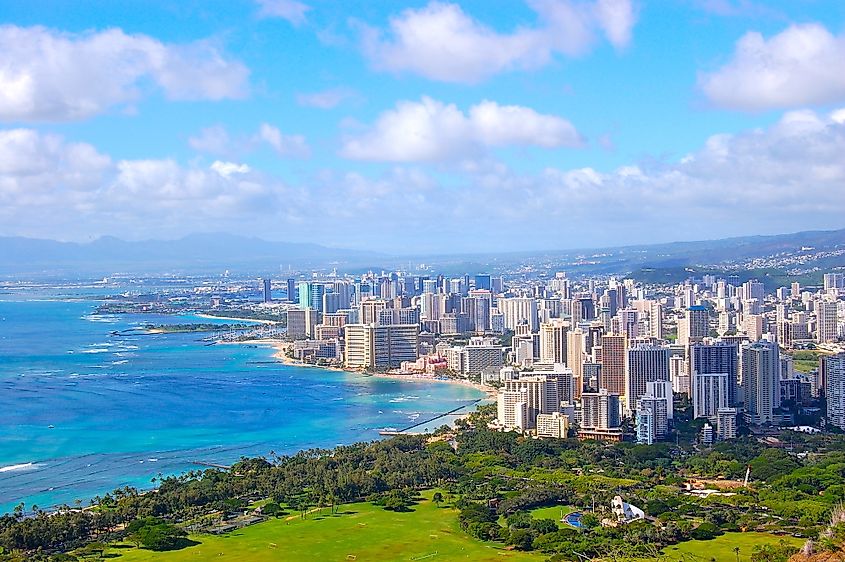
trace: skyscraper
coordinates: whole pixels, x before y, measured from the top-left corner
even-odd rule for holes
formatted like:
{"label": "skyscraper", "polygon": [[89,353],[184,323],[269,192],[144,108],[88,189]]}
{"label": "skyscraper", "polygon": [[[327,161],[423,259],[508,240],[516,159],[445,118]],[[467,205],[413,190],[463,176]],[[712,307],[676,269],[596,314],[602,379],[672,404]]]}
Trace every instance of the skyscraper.
{"label": "skyscraper", "polygon": [[838,338],[837,307],[837,301],[821,300],[816,303],[817,333],[817,341],[821,343],[826,343],[834,341]]}
{"label": "skyscraper", "polygon": [[655,381],[669,381],[669,349],[665,347],[646,345],[638,345],[627,351],[627,364],[625,378],[625,391],[626,409],[630,412],[634,412],[640,399],[647,391],[647,383]]}
{"label": "skyscraper", "polygon": [[271,279],[269,278],[262,279],[263,299],[263,303],[269,303],[272,301],[271,284]]}
{"label": "skyscraper", "polygon": [[626,349],[626,339],[623,335],[606,334],[601,336],[601,345],[602,349],[601,358],[601,371],[600,388],[605,388],[611,393],[621,395],[625,393],[625,371]]}
{"label": "skyscraper", "polygon": [[826,415],[828,423],[841,429],[845,429],[845,352],[830,356],[820,356],[820,373],[824,384],[827,407]]}
{"label": "skyscraper", "polygon": [[696,375],[713,374],[725,374],[727,383],[726,403],[718,407],[726,407],[735,405],[737,400],[738,356],[738,348],[736,344],[718,343],[713,345],[697,344],[690,347],[690,366],[692,379],[691,384],[695,386],[695,380]]}
{"label": "skyscraper", "polygon": [[345,328],[345,364],[349,368],[381,370],[391,368],[399,367],[402,361],[414,361],[418,358],[419,336],[419,325],[394,325],[380,326],[373,324],[347,324]]}
{"label": "skyscraper", "polygon": [[685,345],[702,341],[704,337],[709,336],[709,325],[707,308],[701,305],[694,305],[687,308],[685,318],[678,322],[678,344]]}
{"label": "skyscraper", "polygon": [[492,288],[492,276],[489,274],[476,274],[475,277],[475,290],[486,290],[490,291]]}
{"label": "skyscraper", "polygon": [[777,344],[764,341],[759,341],[742,347],[742,375],[745,404],[745,419],[752,424],[774,423],[775,419],[775,411],[780,405],[780,389],[779,378],[780,364]]}
{"label": "skyscraper", "polygon": [[568,358],[567,349],[567,335],[569,328],[568,322],[558,319],[554,319],[549,322],[540,325],[540,361],[546,363],[567,363]]}
{"label": "skyscraper", "polygon": [[288,278],[286,283],[287,289],[287,298],[288,302],[292,303],[296,303],[298,299],[298,296],[296,288],[296,281],[292,278]]}

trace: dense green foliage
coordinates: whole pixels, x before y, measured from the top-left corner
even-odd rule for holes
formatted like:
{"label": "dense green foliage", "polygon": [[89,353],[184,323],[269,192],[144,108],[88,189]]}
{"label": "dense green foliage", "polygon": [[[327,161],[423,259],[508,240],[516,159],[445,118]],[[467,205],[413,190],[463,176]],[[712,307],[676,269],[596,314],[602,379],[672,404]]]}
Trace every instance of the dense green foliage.
{"label": "dense green foliage", "polygon": [[[272,459],[241,459],[230,471],[210,470],[161,479],[157,492],[143,493],[128,487],[94,500],[95,508],[83,511],[66,508],[51,514],[40,512],[25,517],[22,510],[0,517],[0,546],[8,551],[24,550],[36,561],[39,552],[62,553],[89,543],[127,538],[153,550],[184,546],[184,529],[201,530],[203,526],[242,516],[253,502],[262,502],[263,516],[276,516],[288,510],[304,519],[316,508],[329,508],[333,514],[340,505],[365,499],[392,512],[413,510],[421,489],[441,489],[431,501],[438,506],[458,508],[460,526],[468,535],[525,550],[539,550],[564,561],[580,555],[598,556],[622,550],[644,557],[652,548],[694,539],[709,539],[730,530],[762,530],[816,536],[833,506],[845,498],[845,437],[791,435],[789,449],[769,447],[752,438],[743,438],[702,450],[670,444],[642,445],[533,439],[487,430],[483,421],[490,409],[482,409],[474,423],[437,441],[425,436],[405,436],[325,450],[311,450]],[[679,485],[688,477],[741,478],[750,465],[753,486],[703,498],[686,495]],[[608,505],[616,494],[643,508],[650,519],[613,527],[599,525],[609,515]],[[548,519],[532,517],[529,512],[542,506],[572,506],[583,513],[581,530]]]}

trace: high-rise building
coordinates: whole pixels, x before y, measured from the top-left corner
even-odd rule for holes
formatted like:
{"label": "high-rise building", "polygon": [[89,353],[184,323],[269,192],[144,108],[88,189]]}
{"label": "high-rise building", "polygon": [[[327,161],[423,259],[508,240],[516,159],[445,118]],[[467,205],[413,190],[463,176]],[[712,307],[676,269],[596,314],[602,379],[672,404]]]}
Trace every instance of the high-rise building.
{"label": "high-rise building", "polygon": [[735,408],[720,408],[717,413],[716,421],[717,425],[716,437],[720,440],[735,439],[737,436],[737,416],[738,410]]}
{"label": "high-rise building", "polygon": [[387,308],[387,302],[382,299],[368,299],[360,302],[360,324],[371,324],[379,322],[379,313]]}
{"label": "high-rise building", "polygon": [[627,362],[625,378],[625,392],[626,408],[628,412],[634,412],[640,399],[647,391],[646,386],[648,382],[657,381],[669,381],[669,348],[642,344],[627,350]]}
{"label": "high-rise building", "polygon": [[817,337],[817,341],[821,343],[826,343],[836,341],[839,334],[837,318],[837,302],[829,300],[821,300],[816,303]]}
{"label": "high-rise building", "polygon": [[690,347],[690,367],[693,387],[695,383],[694,379],[697,375],[710,374],[725,374],[727,382],[727,394],[724,398],[728,401],[716,407],[723,407],[734,406],[737,401],[737,380],[739,372],[738,359],[738,345],[731,343],[718,343],[709,345],[697,344]]}
{"label": "high-rise building", "polygon": [[313,308],[319,312],[323,312],[323,296],[325,293],[325,285],[317,282],[299,282],[298,289],[298,301],[301,308]]}
{"label": "high-rise building", "polygon": [[475,290],[485,290],[490,291],[492,288],[492,276],[489,274],[475,274]]}
{"label": "high-rise building", "polygon": [[262,282],[263,295],[262,295],[264,303],[268,303],[272,302],[271,282],[271,278],[265,278],[261,280]]}
{"label": "high-rise building", "polygon": [[566,438],[567,437],[569,425],[569,417],[559,412],[554,412],[550,413],[543,413],[537,415],[537,437]]}
{"label": "high-rise building", "polygon": [[528,394],[526,390],[520,390],[512,391],[500,390],[497,396],[497,419],[499,424],[504,428],[509,430],[516,429],[523,431],[527,426],[528,413],[527,409],[528,401]]}
{"label": "high-rise building", "polygon": [[841,273],[828,273],[823,275],[823,287],[826,292],[832,289],[840,289],[845,288],[845,274]]}
{"label": "high-rise building", "polygon": [[619,394],[609,393],[605,388],[596,393],[583,393],[581,401],[581,416],[579,438],[596,439],[603,439],[617,441],[622,441],[622,436]]}
{"label": "high-rise building", "polygon": [[696,373],[693,378],[692,398],[693,406],[693,416],[695,419],[705,417],[715,421],[719,410],[728,407],[728,374],[724,373]]}
{"label": "high-rise building", "polygon": [[539,358],[541,362],[548,363],[567,363],[568,359],[567,348],[567,334],[569,330],[568,323],[560,319],[553,319],[540,325],[540,349]]}
{"label": "high-rise building", "polygon": [[287,291],[287,298],[288,302],[292,303],[296,303],[298,300],[298,296],[296,288],[296,281],[292,278],[288,278],[286,282]]}
{"label": "high-rise building", "polygon": [[620,395],[625,394],[625,367],[627,340],[623,335],[605,334],[601,338],[601,371],[600,388],[607,389],[609,393]]}
{"label": "high-rise building", "polygon": [[653,410],[645,405],[639,405],[634,414],[635,418],[635,431],[637,444],[641,444],[650,445],[654,443],[655,414]]}
{"label": "high-rise building", "polygon": [[583,365],[586,360],[584,346],[585,340],[583,331],[579,328],[577,328],[567,333],[567,356],[566,363],[573,372],[573,376],[575,388],[575,399],[580,398],[584,386]]}
{"label": "high-rise building", "polygon": [[820,359],[820,375],[823,381],[827,407],[826,415],[828,423],[841,429],[845,429],[845,353],[839,353],[835,355],[822,355]]}
{"label": "high-rise building", "polygon": [[472,337],[469,344],[463,348],[464,359],[462,372],[466,374],[476,375],[480,374],[485,368],[494,367],[501,367],[503,364],[503,349],[494,338]]}
{"label": "high-rise building", "polygon": [[684,345],[688,345],[692,343],[699,342],[709,335],[709,328],[708,311],[706,307],[702,305],[694,305],[687,308],[684,319],[678,323],[678,343]]}
{"label": "high-rise building", "polygon": [[670,378],[674,392],[690,395],[691,387],[691,380],[687,368],[686,358],[682,355],[672,355],[669,360]]}
{"label": "high-rise building", "polygon": [[517,326],[521,324],[527,324],[531,332],[536,332],[538,329],[538,313],[535,299],[528,297],[513,297],[498,299],[497,304],[498,310],[504,314],[504,327],[509,330],[516,331]]}
{"label": "high-rise building", "polygon": [[665,400],[656,398],[649,394],[645,394],[638,402],[635,412],[635,418],[637,438],[637,442],[643,444],[651,444],[656,440],[663,440],[668,436],[669,428],[668,419]]}
{"label": "high-rise building", "polygon": [[743,390],[745,403],[745,419],[752,424],[775,423],[775,411],[780,407],[780,391],[779,376],[780,366],[778,346],[774,343],[762,341],[743,346],[741,354]]}
{"label": "high-rise building", "polygon": [[503,386],[500,392],[509,393],[524,393],[526,405],[525,425],[520,429],[531,429],[536,427],[537,416],[542,413],[552,413],[560,410],[560,401],[558,400],[557,383],[542,375],[535,375],[506,380],[503,382]]}
{"label": "high-rise building", "polygon": [[345,333],[345,363],[347,368],[379,370],[399,367],[402,361],[416,361],[419,356],[419,325],[385,325],[381,326],[374,324],[348,324],[344,327]]}

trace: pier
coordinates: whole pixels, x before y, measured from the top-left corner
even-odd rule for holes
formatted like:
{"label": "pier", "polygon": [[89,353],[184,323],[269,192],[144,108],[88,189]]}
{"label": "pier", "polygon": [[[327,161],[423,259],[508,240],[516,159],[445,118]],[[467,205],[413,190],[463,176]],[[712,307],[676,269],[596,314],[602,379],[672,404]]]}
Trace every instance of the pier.
{"label": "pier", "polygon": [[469,403],[421,422],[416,423],[400,430],[383,430],[379,431],[379,435],[385,436],[408,435],[413,433],[406,433],[415,428],[424,425],[436,420],[453,414],[463,409],[477,404],[482,401],[482,399],[478,399]]}

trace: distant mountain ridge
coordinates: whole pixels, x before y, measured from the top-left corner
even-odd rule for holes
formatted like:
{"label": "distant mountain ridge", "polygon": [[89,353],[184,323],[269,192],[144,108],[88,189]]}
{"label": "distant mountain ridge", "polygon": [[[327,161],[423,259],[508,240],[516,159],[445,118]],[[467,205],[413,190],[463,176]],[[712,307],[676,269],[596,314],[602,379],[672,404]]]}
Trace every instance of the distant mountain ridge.
{"label": "distant mountain ridge", "polygon": [[79,243],[17,237],[0,237],[0,273],[81,271],[92,272],[136,272],[152,270],[204,271],[235,267],[250,269],[267,269],[268,273],[276,273],[280,266],[315,266],[335,262],[344,263],[365,261],[380,258],[380,253],[332,248],[310,243],[271,242],[257,238],[224,233],[216,234],[193,234],[174,240],[125,241],[111,236],[102,237],[88,243]]}
{"label": "distant mountain ridge", "polygon": [[[192,234],[176,240],[127,241],[107,236],[88,243],[76,243],[18,237],[0,237],[0,274],[56,274],[69,273],[106,275],[117,272],[136,273],[188,272],[199,273],[235,269],[245,272],[266,272],[269,276],[289,266],[294,269],[319,268],[334,264],[341,270],[391,268],[407,265],[409,256],[393,256],[379,252],[333,248],[311,243],[275,242],[238,234],[220,233],[216,234]],[[467,272],[472,264],[477,270],[517,263],[533,256],[548,261],[558,261],[574,272],[609,273],[618,274],[649,268],[674,268],[698,265],[710,265],[800,251],[803,246],[822,251],[845,248],[845,229],[830,231],[807,231],[785,234],[749,236],[710,240],[549,251],[427,255],[424,260],[446,271]],[[579,256],[603,255],[600,261],[583,266],[577,265]],[[819,264],[825,267],[839,264],[844,260],[838,257]]]}

